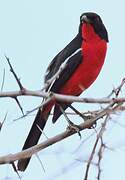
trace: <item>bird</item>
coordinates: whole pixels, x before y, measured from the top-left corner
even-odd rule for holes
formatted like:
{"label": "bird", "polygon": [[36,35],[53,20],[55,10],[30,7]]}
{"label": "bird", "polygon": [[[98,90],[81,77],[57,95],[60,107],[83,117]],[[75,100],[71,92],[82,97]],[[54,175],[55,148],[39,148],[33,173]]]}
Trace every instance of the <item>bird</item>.
{"label": "bird", "polygon": [[[73,40],[62,50],[54,57],[47,69],[45,74],[44,81],[45,83],[52,77],[56,74],[63,63],[65,63],[65,67],[60,73],[58,77],[46,88],[46,93],[49,89],[50,92],[55,93],[66,95],[71,95],[78,96],[88,88],[90,87],[92,83],[96,80],[101,70],[105,60],[107,49],[107,45],[109,41],[108,37],[108,33],[104,24],[101,18],[97,13],[93,12],[86,12],[81,14],[78,32]],[[32,126],[26,140],[22,149],[23,150],[27,149],[37,144],[39,139],[46,124],[48,118],[51,111],[52,107],[54,108],[53,113],[52,121],[54,124],[62,114],[60,107],[65,111],[72,104],[68,102],[58,102],[53,100],[39,108]],[[20,159],[17,164],[18,171],[25,171],[28,165],[31,158]]]}

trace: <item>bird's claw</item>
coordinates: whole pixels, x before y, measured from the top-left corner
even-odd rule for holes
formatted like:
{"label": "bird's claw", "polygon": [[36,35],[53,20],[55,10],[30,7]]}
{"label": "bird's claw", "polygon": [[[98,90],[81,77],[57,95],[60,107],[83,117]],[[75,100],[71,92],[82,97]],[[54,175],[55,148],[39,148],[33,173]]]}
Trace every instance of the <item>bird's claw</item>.
{"label": "bird's claw", "polygon": [[[84,114],[84,121],[90,120],[91,119],[95,117],[96,116],[91,115],[87,115],[86,117]],[[97,123],[98,122],[94,122],[91,126],[91,127],[88,128],[91,129],[92,129],[96,127]]]}
{"label": "bird's claw", "polygon": [[85,121],[86,121],[93,118],[93,116],[91,115],[83,115],[84,122]]}

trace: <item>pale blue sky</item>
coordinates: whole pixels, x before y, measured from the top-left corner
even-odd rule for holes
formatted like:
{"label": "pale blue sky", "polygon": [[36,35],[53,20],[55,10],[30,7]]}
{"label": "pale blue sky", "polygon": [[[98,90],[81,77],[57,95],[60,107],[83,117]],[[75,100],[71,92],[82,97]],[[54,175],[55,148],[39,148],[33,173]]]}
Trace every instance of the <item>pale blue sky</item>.
{"label": "pale blue sky", "polygon": [[[121,80],[125,75],[124,45],[125,39],[125,24],[124,20],[125,14],[124,8],[125,4],[123,0],[116,1],[110,0],[111,1],[89,0],[85,1],[79,0],[76,1],[66,0],[61,1],[57,0],[52,1],[48,0],[44,1],[40,0],[0,0],[0,60],[1,64],[0,69],[0,82],[2,81],[3,69],[6,68],[6,74],[4,90],[13,90],[18,89],[16,82],[9,70],[8,66],[4,57],[4,53],[9,57],[24,86],[31,89],[40,89],[42,85],[44,73],[49,63],[52,59],[67,43],[71,41],[78,31],[79,17],[83,12],[90,11],[98,13],[102,18],[106,26],[109,33],[109,42],[108,51],[105,64],[101,73],[94,85],[81,96],[90,97],[104,97],[111,91],[113,87],[119,84]],[[74,159],[87,160],[92,147],[90,147],[90,143],[94,142],[94,137],[90,140],[81,146],[77,152],[74,152],[81,142],[76,134],[76,136],[51,147],[44,151],[39,153],[40,156],[46,170],[44,174],[36,157],[34,157],[25,173],[21,174],[23,180],[62,180],[66,179],[79,180],[83,179],[85,164]],[[4,118],[5,113],[8,112],[7,120],[0,134],[0,155],[20,151],[31,125],[33,120],[32,116],[18,121],[14,123],[13,120],[21,115],[20,111],[14,101],[10,99],[0,99],[0,119]],[[113,151],[106,150],[102,164],[103,173],[102,174],[102,180],[116,180],[125,178],[124,171],[125,153],[120,149]],[[124,145],[124,128],[121,128],[111,122],[109,126],[110,131],[106,133],[106,143],[118,148],[120,145]],[[48,137],[52,136],[66,129],[66,124],[63,117],[54,125],[51,124],[51,117],[50,121],[47,125],[45,131]],[[40,98],[24,98],[20,98],[20,99],[25,111],[30,110],[40,103]],[[8,166],[0,166],[0,180],[3,180],[7,176],[13,179],[17,177],[12,168]],[[83,110],[94,109],[93,105],[78,105],[76,106]],[[94,180],[96,176],[96,168],[93,169],[89,180]],[[83,131],[83,139],[94,130]],[[121,123],[124,119],[124,114],[119,119]],[[74,122],[79,121],[79,119],[74,118]],[[113,117],[117,120],[117,116]]]}

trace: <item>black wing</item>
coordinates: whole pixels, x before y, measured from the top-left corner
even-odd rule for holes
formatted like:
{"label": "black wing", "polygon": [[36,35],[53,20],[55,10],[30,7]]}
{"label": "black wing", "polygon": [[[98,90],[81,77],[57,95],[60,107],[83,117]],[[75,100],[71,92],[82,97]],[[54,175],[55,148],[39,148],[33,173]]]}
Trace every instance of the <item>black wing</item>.
{"label": "black wing", "polygon": [[[81,34],[81,27],[79,27],[79,32],[75,38],[60,52],[58,53],[52,61],[47,69],[45,77],[45,82],[51,78],[59,69],[63,62],[67,60],[66,65],[66,66],[63,70],[59,76],[59,78],[55,80],[54,84],[49,86],[51,86],[50,91],[57,93],[58,93],[61,88],[71,76],[80,64],[81,64],[82,60],[82,56],[81,49],[80,50],[82,43],[82,39],[83,41]],[[56,103],[54,110],[53,120],[51,121],[55,122],[62,113],[60,110],[59,106]],[[58,102],[62,107],[65,110],[70,105],[67,103],[62,103]],[[48,86],[47,90],[49,88]]]}
{"label": "black wing", "polygon": [[[67,60],[67,64],[66,66],[59,76],[59,78],[55,80],[55,81],[50,90],[51,91],[56,93],[60,92],[59,91],[63,86],[70,78],[75,71],[81,63],[83,58],[82,55],[82,54],[81,50],[76,53],[76,54],[69,58],[68,62]],[[55,105],[54,109],[54,113],[52,121],[54,122],[52,123],[56,122],[56,121],[62,113],[59,106],[60,105],[64,110],[68,108],[71,103],[67,103],[57,102]]]}
{"label": "black wing", "polygon": [[75,38],[60,52],[57,54],[48,67],[46,71],[45,78],[44,82],[45,82],[49,79],[56,73],[63,62],[68,58],[76,51],[80,48],[82,43],[82,38],[80,30],[79,32]]}
{"label": "black wing", "polygon": [[71,76],[77,68],[81,63],[82,61],[82,57],[83,59],[82,55],[81,48],[77,53],[70,57],[67,62],[64,69],[62,71],[59,76],[55,81],[50,89],[50,91],[57,93],[59,92],[59,91],[65,83],[69,80]]}

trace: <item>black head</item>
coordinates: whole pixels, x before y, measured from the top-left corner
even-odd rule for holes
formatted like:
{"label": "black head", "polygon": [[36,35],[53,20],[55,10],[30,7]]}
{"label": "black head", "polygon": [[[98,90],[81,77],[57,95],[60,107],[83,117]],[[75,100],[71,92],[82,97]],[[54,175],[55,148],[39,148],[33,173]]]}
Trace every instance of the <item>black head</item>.
{"label": "black head", "polygon": [[80,24],[87,23],[92,24],[93,27],[95,31],[100,37],[108,42],[108,34],[106,29],[99,15],[95,13],[91,12],[86,12],[88,13],[83,13],[80,17]]}

